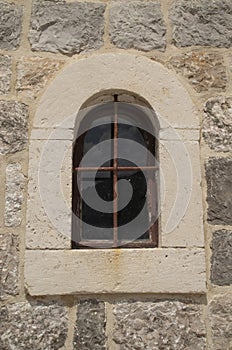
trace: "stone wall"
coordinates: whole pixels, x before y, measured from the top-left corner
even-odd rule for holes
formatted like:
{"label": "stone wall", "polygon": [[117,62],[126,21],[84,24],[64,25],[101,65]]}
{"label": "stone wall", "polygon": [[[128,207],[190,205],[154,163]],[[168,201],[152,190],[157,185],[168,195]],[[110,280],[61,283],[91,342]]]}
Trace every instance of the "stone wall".
{"label": "stone wall", "polygon": [[[50,0],[0,0],[0,176],[1,180],[0,195],[2,199],[0,205],[0,348],[5,350],[16,349],[89,349],[130,350],[143,349],[151,350],[191,349],[230,350],[232,342],[232,299],[231,295],[232,273],[232,138],[232,4],[230,0],[207,1],[203,0],[118,1],[96,0],[68,1]],[[125,295],[71,296],[31,298],[24,287],[24,266],[27,184],[28,174],[28,142],[38,100],[49,83],[66,64],[83,57],[99,53],[125,51],[157,61],[176,73],[182,83],[186,87],[200,111],[202,128],[201,147],[202,183],[204,211],[204,227],[206,247],[207,281],[207,295]]]}

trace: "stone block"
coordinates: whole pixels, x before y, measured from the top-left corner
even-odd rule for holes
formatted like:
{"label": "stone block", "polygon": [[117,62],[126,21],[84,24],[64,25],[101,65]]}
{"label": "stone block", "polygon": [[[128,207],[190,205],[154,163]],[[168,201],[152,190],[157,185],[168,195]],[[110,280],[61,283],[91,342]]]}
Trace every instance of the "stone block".
{"label": "stone block", "polygon": [[104,23],[104,18],[105,4],[88,2],[82,3],[78,2],[68,3],[61,1],[56,2],[52,1],[34,0],[31,21],[31,28],[29,38],[31,44],[32,50],[39,51],[58,52],[71,55],[80,53],[80,52],[98,49],[103,45]]}
{"label": "stone block", "polygon": [[28,108],[25,104],[15,101],[11,101],[1,100],[0,103],[0,154],[7,154],[14,153],[21,150],[25,149],[27,145],[28,135],[28,127],[27,123],[28,119]]}
{"label": "stone block", "polygon": [[59,139],[49,141],[45,140],[34,140],[30,142],[29,163],[28,186],[27,215],[26,246],[31,249],[69,249],[71,246],[71,200],[72,172],[71,168],[72,164],[72,141]]}
{"label": "stone block", "polygon": [[206,285],[205,264],[205,253],[204,249],[196,248],[187,249],[179,248],[146,248],[140,249],[95,249],[67,250],[26,250],[25,259],[25,281],[29,295],[60,295],[87,294],[154,293],[175,293],[204,294]]}
{"label": "stone block", "polygon": [[3,300],[9,296],[14,296],[18,294],[19,290],[19,278],[18,273],[19,255],[18,257],[19,249],[19,240],[17,236],[13,234],[9,233],[3,233],[5,234],[0,233],[0,300]]}
{"label": "stone block", "polygon": [[130,301],[132,302],[125,301],[115,304],[114,309],[115,323],[113,333],[113,339],[115,343],[119,345],[120,350],[150,349],[155,350],[165,350],[170,349],[187,350],[201,350],[206,349],[206,333],[205,326],[202,320],[202,306],[190,303],[186,303],[179,301]]}
{"label": "stone block", "polygon": [[223,63],[222,57],[213,53],[207,53],[204,51],[198,52],[194,51],[178,56],[172,57],[169,62],[174,67],[176,71],[184,76],[189,82],[197,92],[202,92],[207,91],[211,88],[213,88],[221,90],[225,90],[227,80],[226,73],[226,69]]}
{"label": "stone block", "polygon": [[19,62],[17,68],[17,78],[16,89],[20,95],[27,97],[35,98],[40,91],[45,87],[48,81],[52,79],[57,71],[64,65],[64,61],[61,61],[53,59],[46,58],[32,57],[23,57]]}
{"label": "stone block", "polygon": [[220,295],[216,297],[210,302],[209,309],[209,317],[212,335],[212,350],[230,350],[232,342],[232,298],[231,294],[223,294],[225,295]]}
{"label": "stone block", "polygon": [[232,231],[223,230],[219,230],[213,233],[213,238],[211,244],[212,253],[211,260],[211,283],[218,285],[223,286],[232,284]]}
{"label": "stone block", "polygon": [[16,5],[18,4],[0,1],[0,49],[15,50],[19,46],[21,37],[22,23],[23,10],[22,6]]}
{"label": "stone block", "polygon": [[200,160],[199,153],[199,143],[195,141],[187,141],[183,142],[170,140],[162,140],[159,145],[160,179],[160,235],[162,247],[204,247],[203,218],[201,178]]}
{"label": "stone block", "polygon": [[21,171],[21,165],[18,163],[12,163],[7,166],[6,171],[6,179],[5,202],[5,225],[9,227],[15,227],[20,225],[22,220],[22,212],[23,196],[23,192],[25,185],[25,180],[24,176]]}
{"label": "stone block", "polygon": [[188,1],[184,0],[175,0],[170,12],[170,17],[173,27],[173,31],[172,35],[174,44],[178,47],[195,46],[202,46],[223,47],[227,48],[232,46],[232,6],[231,1],[223,0],[212,1],[198,0],[192,0]]}
{"label": "stone block", "polygon": [[208,222],[212,224],[221,225],[232,225],[232,180],[231,176],[232,170],[232,160],[228,158],[210,158],[206,166],[207,193],[208,211]]}
{"label": "stone block", "polygon": [[66,308],[62,305],[55,302],[46,303],[42,302],[21,302],[10,305],[0,307],[0,329],[1,341],[0,339],[1,349],[8,350],[16,349],[19,350],[30,350],[34,349],[39,350],[49,349],[54,350],[63,349],[67,336],[68,329],[67,318],[68,317]]}
{"label": "stone block", "polygon": [[4,55],[0,55],[0,94],[6,94],[10,92],[10,86],[12,71],[12,60],[10,56]]}
{"label": "stone block", "polygon": [[230,152],[232,149],[232,113],[232,97],[226,97],[221,96],[214,98],[212,98],[206,102],[204,110],[203,123],[203,135],[204,139],[210,148],[218,152]]}
{"label": "stone block", "polygon": [[139,2],[115,2],[111,5],[110,12],[110,38],[112,43],[119,48],[129,49],[131,48],[144,51],[150,51],[156,49],[164,51],[166,47],[166,41],[165,39],[166,29],[159,3],[147,2],[137,1]]}
{"label": "stone block", "polygon": [[74,333],[74,338],[73,343],[74,349],[79,350],[90,350],[88,349],[101,350],[106,349],[106,338],[105,329],[106,325],[105,304],[104,302],[93,299],[88,300],[83,300],[78,303],[77,310],[77,319],[75,328]]}

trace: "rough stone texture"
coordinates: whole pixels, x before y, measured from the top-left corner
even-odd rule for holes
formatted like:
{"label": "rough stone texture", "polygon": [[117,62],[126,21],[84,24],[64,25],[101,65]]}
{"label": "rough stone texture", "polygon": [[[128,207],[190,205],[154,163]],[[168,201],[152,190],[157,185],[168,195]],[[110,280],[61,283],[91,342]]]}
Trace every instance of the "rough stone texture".
{"label": "rough stone texture", "polygon": [[7,166],[6,171],[6,180],[5,203],[5,225],[10,227],[14,227],[19,226],[22,220],[22,215],[23,191],[25,182],[24,177],[21,171],[21,165],[18,163],[12,163]]}
{"label": "rough stone texture", "polygon": [[200,305],[187,304],[177,301],[163,301],[159,302],[121,302],[117,304],[114,309],[115,321],[115,325],[113,333],[113,340],[118,344],[121,350],[137,350],[141,349],[150,350],[171,350],[175,349],[182,350],[201,350],[205,349],[205,328],[202,319],[202,310]]}
{"label": "rough stone texture", "polygon": [[220,230],[213,233],[213,238],[211,244],[212,253],[211,262],[211,282],[217,285],[223,286],[232,284],[232,231]]}
{"label": "rough stone texture", "polygon": [[4,55],[0,55],[0,94],[4,94],[9,93],[10,89],[11,76],[12,72],[12,60],[10,56]]}
{"label": "rough stone texture", "polygon": [[232,338],[232,294],[224,294],[226,295],[221,295],[217,297],[212,300],[209,306],[209,315],[210,323],[212,331],[212,350],[231,350]]}
{"label": "rough stone texture", "polygon": [[208,1],[202,0],[192,0],[188,1],[184,0],[176,0],[173,5],[170,11],[170,18],[173,24],[173,42],[177,47],[194,46],[204,46],[227,47],[231,47],[232,43],[232,6],[231,1],[225,0]]}
{"label": "rough stone texture", "polygon": [[13,153],[20,151],[26,148],[27,144],[28,136],[27,130],[28,110],[27,106],[25,104],[14,101],[6,101],[2,100],[0,103],[0,154],[4,154]]}
{"label": "rough stone texture", "polygon": [[216,151],[223,152],[230,152],[232,149],[232,97],[226,98],[222,96],[218,96],[220,97],[213,98],[207,101],[206,105],[205,103],[203,122],[203,136],[205,140],[211,149]]}
{"label": "rough stone texture", "polygon": [[160,5],[161,4],[149,2],[145,3],[140,1],[140,2],[118,2],[113,3],[110,9],[110,38],[112,43],[118,47],[128,49],[132,48],[144,51],[149,51],[154,49],[165,50],[166,44],[165,36],[166,30],[164,20],[163,21]]}
{"label": "rough stone texture", "polygon": [[35,0],[33,6],[30,35],[29,39],[33,50],[39,50],[53,52],[60,52],[64,54],[77,54],[81,52],[99,48],[103,45],[104,23],[104,17],[105,5],[100,3],[81,3],[77,2],[73,3],[66,3],[62,1],[49,1]]}
{"label": "rough stone texture", "polygon": [[14,50],[19,46],[21,35],[22,23],[22,19],[23,11],[22,6],[17,5],[13,3],[9,3],[0,1],[0,49]]}
{"label": "rough stone texture", "polygon": [[187,79],[197,92],[207,91],[211,88],[217,88],[215,89],[225,90],[227,78],[226,75],[226,69],[223,64],[223,60],[222,57],[213,53],[199,52],[192,52],[177,56],[170,58],[170,64],[174,67],[177,72],[182,74]]}
{"label": "rough stone texture", "polygon": [[18,259],[19,241],[17,236],[9,233],[4,234],[0,234],[0,300],[4,299],[8,296],[13,296],[17,295],[19,290],[18,283]]}
{"label": "rough stone texture", "polygon": [[90,350],[88,349],[101,350],[106,349],[106,342],[105,327],[106,323],[105,316],[105,303],[97,300],[84,300],[79,302],[78,307],[77,314],[77,318],[76,325],[74,333],[74,349],[81,350]]}
{"label": "rough stone texture", "polygon": [[206,165],[206,176],[208,191],[207,195],[208,209],[208,220],[211,224],[228,225],[232,225],[232,180],[231,176],[232,172],[232,160],[228,158],[210,158],[209,162]]}
{"label": "rough stone texture", "polygon": [[17,79],[16,88],[19,93],[24,96],[28,97],[35,98],[39,91],[43,89],[46,85],[49,80],[53,78],[57,71],[64,65],[64,61],[60,61],[53,59],[33,57],[26,57],[21,59],[18,65],[17,70]]}
{"label": "rough stone texture", "polygon": [[22,302],[11,305],[0,307],[0,349],[9,350],[15,349],[20,350],[42,350],[46,349],[51,350],[61,349],[64,345],[67,335],[67,313],[65,307],[55,302],[47,304],[40,302],[34,303]]}

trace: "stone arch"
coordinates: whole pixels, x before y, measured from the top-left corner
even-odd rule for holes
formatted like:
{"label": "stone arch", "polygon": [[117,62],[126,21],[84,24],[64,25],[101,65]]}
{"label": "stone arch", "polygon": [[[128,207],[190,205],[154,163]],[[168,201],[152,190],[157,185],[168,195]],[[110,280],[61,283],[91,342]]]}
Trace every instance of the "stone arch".
{"label": "stone arch", "polygon": [[68,128],[73,127],[76,114],[80,110],[82,105],[92,96],[104,90],[124,90],[131,91],[147,100],[156,112],[160,121],[161,129],[170,125],[175,128],[199,129],[199,122],[195,107],[187,91],[180,82],[174,73],[166,68],[161,64],[142,56],[138,56],[126,54],[110,54],[95,55],[81,59],[67,66],[61,72],[53,81],[46,90],[39,103],[34,121],[34,127],[39,128],[53,128],[59,125],[69,116],[74,116],[66,126]]}

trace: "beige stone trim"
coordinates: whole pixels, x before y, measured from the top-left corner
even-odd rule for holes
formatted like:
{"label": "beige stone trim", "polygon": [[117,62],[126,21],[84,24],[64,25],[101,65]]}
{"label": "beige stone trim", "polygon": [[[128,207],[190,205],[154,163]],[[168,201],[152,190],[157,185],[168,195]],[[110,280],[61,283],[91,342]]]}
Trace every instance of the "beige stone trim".
{"label": "beige stone trim", "polygon": [[199,123],[197,111],[187,91],[180,82],[175,74],[160,64],[142,56],[117,53],[108,53],[110,54],[92,55],[88,58],[84,58],[67,66],[53,81],[49,86],[41,99],[35,116],[34,127],[45,127],[45,128],[58,126],[71,116],[74,117],[65,124],[65,128],[73,128],[75,118],[82,105],[93,95],[105,90],[123,90],[130,91],[142,97],[149,102],[156,113],[161,123],[161,127],[165,127],[170,123],[172,127],[183,128],[199,128]]}
{"label": "beige stone trim", "polygon": [[26,287],[30,295],[46,295],[110,293],[204,293],[206,288],[205,283],[205,258],[203,249],[142,249],[124,250],[114,249],[112,250],[90,250],[68,251],[27,251],[25,259],[25,281]]}
{"label": "beige stone trim", "polygon": [[161,247],[204,247],[203,214],[202,200],[201,177],[199,153],[199,143],[195,141],[186,141],[184,142],[167,140],[165,141],[161,140],[159,157],[160,161],[160,167],[162,176],[160,181],[161,185],[161,213],[160,217],[161,221],[160,227],[161,237]]}

